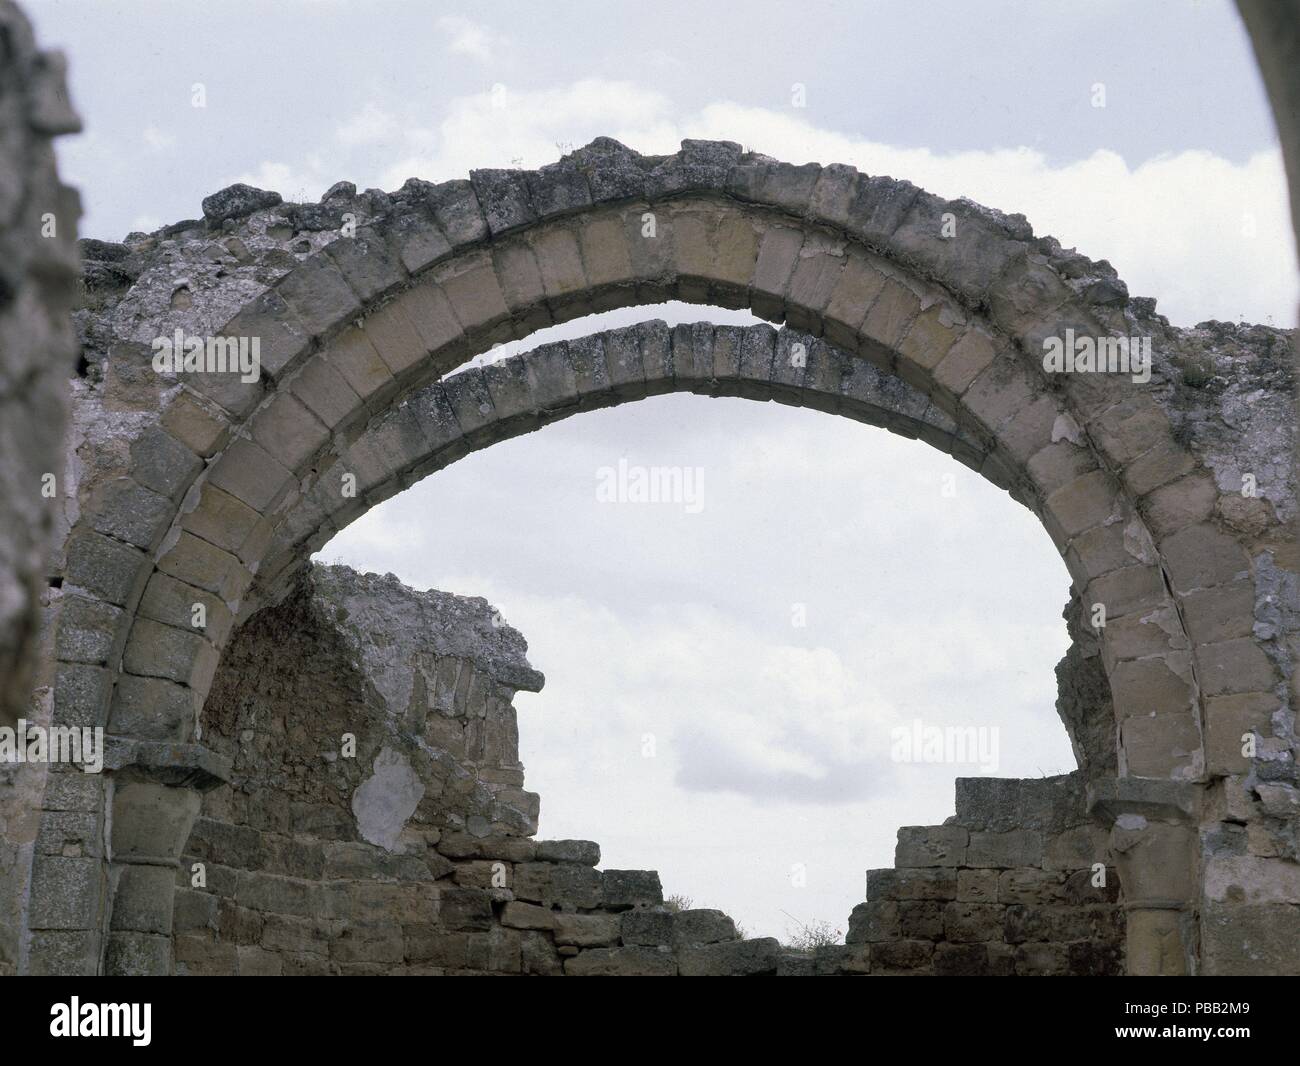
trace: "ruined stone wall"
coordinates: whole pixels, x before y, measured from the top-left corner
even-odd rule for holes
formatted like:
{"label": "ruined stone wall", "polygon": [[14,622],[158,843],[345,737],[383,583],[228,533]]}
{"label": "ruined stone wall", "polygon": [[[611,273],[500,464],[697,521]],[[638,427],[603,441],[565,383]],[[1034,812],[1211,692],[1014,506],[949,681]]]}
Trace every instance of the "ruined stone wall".
{"label": "ruined stone wall", "polygon": [[[43,848],[33,860],[32,967],[84,973],[138,958],[168,969],[166,913],[117,905],[122,885],[145,885],[156,859],[177,857],[201,789],[224,778],[219,754],[194,729],[230,632],[304,555],[379,499],[489,441],[481,433],[513,421],[539,428],[561,407],[586,409],[671,389],[715,393],[737,381],[763,398],[829,389],[840,412],[884,371],[983,445],[962,459],[1034,506],[1069,567],[1079,599],[1073,626],[1100,601],[1109,617],[1100,633],[1081,633],[1061,670],[1061,713],[1080,752],[1111,743],[1102,675],[1114,716],[1116,794],[1104,802],[1142,895],[1131,896],[1128,957],[1159,973],[1205,969],[1249,970],[1259,958],[1300,970],[1300,958],[1279,956],[1273,929],[1294,927],[1300,912],[1295,721],[1297,625],[1292,337],[1284,331],[1211,322],[1175,329],[1100,263],[1034,234],[1024,220],[838,165],[787,166],[727,142],[687,142],[673,156],[645,157],[603,138],[538,172],[486,171],[435,186],[413,179],[391,194],[338,184],[317,204],[284,204],[277,194],[235,186],[204,200],[203,215],[113,244],[86,241],[87,295],[75,319],[84,342],[61,506],[51,606],[59,610],[40,696],[63,723],[105,726],[114,749],[111,816],[93,790],[44,789]],[[496,342],[598,310],[675,298],[741,308],[814,334],[845,358],[812,358],[796,375],[731,343],[650,345],[575,343],[504,370],[450,382],[444,375]],[[223,374],[157,374],[150,365],[150,340],[174,332],[260,336],[263,378],[246,384]],[[1153,376],[1141,385],[1115,375],[1044,375],[1041,342],[1064,331],[1152,339]],[[339,511],[341,471],[357,474],[359,494]],[[1110,776],[1109,750],[1084,764],[1094,784]],[[955,241],[935,236],[945,211],[962,220]],[[637,220],[652,207],[660,226],[648,244]],[[208,607],[208,628],[198,634],[189,618],[194,602]],[[144,796],[167,801],[178,816],[163,819]],[[355,237],[340,232],[344,212],[356,217]],[[1168,871],[1166,882],[1143,881],[1147,869]],[[112,822],[112,863],[100,829]]]}
{"label": "ruined stone wall", "polygon": [[[47,722],[50,708],[29,702],[36,677],[38,631],[47,579],[54,502],[49,495],[63,475],[63,431],[66,419],[65,381],[74,368],[79,347],[68,314],[74,298],[79,259],[75,241],[80,209],[79,196],[59,181],[52,145],[53,137],[81,129],[67,96],[62,55],[37,49],[30,24],[11,0],[0,0],[0,619],[0,725],[12,725],[20,717]],[[15,972],[45,773],[42,767],[0,765],[0,976]]]}
{"label": "ruined stone wall", "polygon": [[1105,828],[1089,816],[1083,774],[1077,773],[1034,780],[971,778],[957,781],[956,814],[941,826],[900,828],[894,867],[867,873],[867,901],[853,911],[846,941],[868,950],[873,974],[1108,976],[1123,974],[1125,926],[1118,877]]}
{"label": "ruined stone wall", "polygon": [[27,18],[8,0],[0,0],[0,381],[0,529],[0,722],[11,721],[27,711],[39,615],[39,596],[45,584],[52,511],[46,476],[63,474],[63,431],[66,418],[65,381],[74,368],[79,347],[69,319],[80,265],[75,233],[80,213],[79,196],[59,181],[52,145],[53,137],[81,129],[68,101],[62,55],[37,49]]}
{"label": "ruined stone wall", "polygon": [[225,656],[201,721],[205,743],[232,760],[232,780],[207,795],[180,863],[174,906],[175,960],[178,974],[609,973],[776,969],[775,941],[740,942],[731,919],[716,911],[667,912],[654,872],[598,870],[600,847],[587,841],[535,841],[539,797],[524,790],[513,694],[540,689],[543,678],[526,663],[524,642],[485,601],[407,589],[395,579],[317,565],[285,601],[256,615],[240,629]]}
{"label": "ruined stone wall", "polygon": [[535,841],[538,796],[524,791],[513,693],[541,688],[542,678],[526,661],[524,641],[483,601],[408,589],[391,576],[359,575],[343,567],[314,567],[290,596],[240,627],[225,656],[201,721],[205,743],[232,760],[232,782],[209,793],[182,857],[175,896],[175,961],[179,974],[328,974],[477,973],[559,975],[822,975],[878,973],[1107,974],[1122,972],[1123,928],[1114,869],[1097,889],[1092,865],[1107,858],[1107,833],[1087,817],[1082,774],[1031,782],[975,780],[959,782],[957,816],[942,827],[901,829],[896,869],[868,874],[868,900],[852,914],[848,942],[798,954],[768,938],[741,940],[731,919],[717,910],[671,910],[654,871],[599,870],[600,848],[590,841]]}

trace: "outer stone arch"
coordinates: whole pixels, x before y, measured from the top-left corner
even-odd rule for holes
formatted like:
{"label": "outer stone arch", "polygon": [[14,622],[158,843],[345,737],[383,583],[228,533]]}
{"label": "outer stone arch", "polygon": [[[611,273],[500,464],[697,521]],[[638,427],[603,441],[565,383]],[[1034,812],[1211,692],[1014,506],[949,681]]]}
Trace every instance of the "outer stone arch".
{"label": "outer stone arch", "polygon": [[[1233,595],[1250,564],[1240,545],[1210,521],[1208,508],[1161,506],[1162,489],[1197,475],[1198,459],[1174,438],[1166,411],[1136,384],[1113,374],[1043,375],[1043,340],[1072,329],[1080,336],[1130,335],[1158,328],[1109,269],[1034,236],[1024,221],[839,166],[789,166],[724,143],[688,142],[672,157],[644,157],[604,139],[537,173],[488,171],[436,186],[412,180],[394,197],[370,197],[374,212],[354,236],[331,240],[247,303],[221,330],[227,337],[258,337],[264,374],[252,383],[223,374],[182,375],[141,460],[77,525],[68,543],[68,579],[112,614],[117,639],[93,676],[70,660],[55,718],[103,722],[116,739],[111,886],[147,895],[182,846],[188,792],[223,772],[194,740],[199,711],[229,629],[247,612],[254,579],[267,588],[293,559],[268,554],[278,537],[345,523],[380,497],[401,464],[469,448],[484,403],[503,418],[531,418],[539,400],[498,372],[483,375],[486,397],[441,393],[447,405],[414,422],[412,442],[368,427],[461,362],[497,342],[594,311],[673,299],[743,308],[825,338],[853,357],[838,386],[849,399],[879,372],[906,383],[981,456],[979,469],[1040,514],[1086,602],[1105,604],[1109,620],[1101,639],[1119,725],[1121,781],[1147,778],[1136,803],[1161,825],[1153,837],[1171,876],[1146,882],[1129,903],[1153,902],[1130,928],[1163,944],[1191,907],[1192,805],[1179,786],[1206,773],[1203,670],[1230,674],[1227,692],[1267,691],[1274,682],[1217,630],[1194,642],[1185,621],[1188,594]],[[167,913],[145,928],[115,930],[107,907],[110,951],[165,967]],[[635,358],[603,360],[609,394],[644,392],[656,371],[638,347]],[[764,381],[726,344],[712,348],[713,366],[693,367],[694,380]],[[330,477],[345,454],[357,465],[358,503],[332,509]],[[1119,815],[1134,802],[1122,783],[1098,797],[1099,809]],[[208,626],[199,634],[189,622],[193,603],[205,605]],[[941,237],[946,213],[958,219],[955,239]],[[1138,969],[1170,969],[1163,954]],[[439,406],[438,390],[418,394]]]}

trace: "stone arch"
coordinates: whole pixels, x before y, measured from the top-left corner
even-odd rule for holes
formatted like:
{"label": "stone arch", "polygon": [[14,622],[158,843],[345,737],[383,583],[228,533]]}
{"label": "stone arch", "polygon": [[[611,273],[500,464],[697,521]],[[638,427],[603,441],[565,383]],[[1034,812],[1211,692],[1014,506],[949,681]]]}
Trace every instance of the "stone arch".
{"label": "stone arch", "polygon": [[[988,445],[912,385],[810,334],[767,325],[715,326],[706,321],[672,326],[660,319],[548,344],[484,366],[471,365],[420,388],[373,419],[336,461],[315,471],[300,484],[304,505],[278,527],[258,574],[241,607],[241,620],[282,599],[310,565],[310,555],[366,510],[472,452],[578,414],[672,392],[738,397],[804,407],[843,416],[930,444],[1026,502],[1025,486],[1017,486]],[[1105,699],[1107,723],[1064,719],[1081,766],[1092,775],[1115,771],[1113,716]],[[347,476],[365,478],[363,498],[346,498],[334,489]]]}
{"label": "stone arch", "polygon": [[[1119,720],[1119,784],[1097,800],[1106,811],[1125,809],[1136,780],[1146,811],[1168,822],[1181,863],[1191,864],[1190,802],[1179,785],[1205,778],[1207,696],[1269,693],[1275,668],[1254,643],[1218,625],[1190,623],[1242,595],[1251,565],[1241,544],[1214,520],[1217,493],[1212,473],[1174,432],[1168,411],[1151,393],[1118,374],[1045,375],[1042,342],[1070,331],[1089,338],[1162,333],[1149,301],[1131,300],[1112,270],[1034,235],[1025,221],[845,167],[783,164],[727,143],[687,141],[673,157],[645,157],[602,139],[540,172],[484,171],[436,186],[412,179],[396,195],[366,194],[367,216],[352,235],[328,240],[240,307],[219,333],[260,341],[261,377],[186,373],[168,393],[159,420],[136,439],[124,474],[100,486],[67,540],[66,580],[82,594],[78,609],[107,619],[113,638],[94,661],[65,653],[78,623],[61,618],[55,719],[106,724],[115,741],[110,765],[122,778],[114,797],[111,886],[145,885],[142,867],[175,861],[189,789],[220,778],[222,767],[194,739],[194,726],[226,636],[246,610],[255,578],[267,589],[295,558],[268,555],[279,536],[314,535],[328,514],[336,525],[364,511],[406,465],[470,448],[475,408],[431,383],[492,344],[595,311],[672,299],[736,307],[823,338],[849,357],[839,385],[844,398],[885,374],[953,425],[954,452],[983,449],[979,469],[1039,513],[1085,601],[1108,608],[1100,648]],[[633,396],[665,380],[666,365],[629,346],[604,359],[608,397]],[[805,388],[762,376],[725,340],[685,381]],[[505,369],[482,374],[487,401],[502,420],[534,418],[540,394],[518,386]],[[357,504],[331,511],[322,496],[344,454],[359,462]],[[1160,915],[1190,908],[1178,891],[1146,889]],[[418,395],[431,404],[427,417],[383,419]],[[128,930],[155,952],[165,929]],[[202,636],[189,623],[195,602],[207,609]],[[87,892],[88,907],[102,916],[98,894]],[[320,210],[341,215],[329,196]]]}

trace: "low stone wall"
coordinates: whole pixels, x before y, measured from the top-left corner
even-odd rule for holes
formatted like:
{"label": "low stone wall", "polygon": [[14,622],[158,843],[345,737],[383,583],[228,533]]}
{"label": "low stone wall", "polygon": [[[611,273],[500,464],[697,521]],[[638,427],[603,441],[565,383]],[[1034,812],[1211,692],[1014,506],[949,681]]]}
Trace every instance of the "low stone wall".
{"label": "low stone wall", "polygon": [[483,600],[412,591],[395,580],[317,565],[286,600],[252,618],[232,640],[200,723],[208,746],[232,760],[232,782],[208,793],[178,869],[174,906],[175,962],[179,974],[392,974],[396,973],[649,974],[775,972],[777,941],[740,941],[732,920],[716,910],[668,911],[656,872],[599,870],[600,847],[587,841],[535,841],[539,797],[524,790],[513,694],[540,688],[544,678],[527,664],[524,640]]}
{"label": "low stone wall", "polygon": [[316,565],[287,598],[250,619],[234,637],[214,683],[201,726],[207,744],[232,761],[232,781],[208,794],[180,864],[174,903],[175,963],[178,974],[509,974],[566,975],[1117,974],[1123,972],[1124,924],[1106,830],[1088,817],[1083,773],[1032,781],[969,779],[958,781],[956,816],[943,826],[900,829],[896,869],[869,871],[866,902],[853,912],[847,943],[797,954],[770,938],[741,940],[733,921],[719,910],[676,910],[666,905],[657,872],[599,869],[600,847],[591,841],[535,841],[539,797],[524,790],[513,694],[542,687],[543,679],[527,662],[525,641],[483,600],[409,590],[395,579]]}
{"label": "low stone wall", "polygon": [[900,828],[894,868],[867,872],[867,901],[853,910],[846,941],[864,948],[873,974],[1002,975],[1118,975],[1124,973],[1125,923],[1119,899],[1119,878],[1110,853],[1107,830],[1088,818],[1085,788],[1079,773],[1035,780],[971,778],[957,781],[957,814],[941,826]]}

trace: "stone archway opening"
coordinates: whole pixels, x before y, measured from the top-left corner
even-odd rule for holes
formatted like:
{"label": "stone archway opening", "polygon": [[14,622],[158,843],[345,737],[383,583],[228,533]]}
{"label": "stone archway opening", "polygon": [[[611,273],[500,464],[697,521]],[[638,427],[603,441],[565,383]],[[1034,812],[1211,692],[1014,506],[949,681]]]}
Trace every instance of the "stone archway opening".
{"label": "stone archway opening", "polygon": [[[113,790],[57,799],[112,824],[112,845],[89,855],[40,854],[33,860],[29,957],[53,968],[164,971],[172,965],[170,881],[201,791],[230,772],[195,732],[221,656],[236,626],[291,593],[314,549],[368,508],[473,449],[543,422],[558,405],[607,404],[670,390],[834,396],[836,406],[873,405],[908,386],[888,421],[942,446],[1032,507],[1065,560],[1083,603],[1107,608],[1096,651],[1115,708],[1115,769],[1074,802],[1108,823],[1124,883],[1130,972],[1179,972],[1197,966],[1199,906],[1224,903],[1197,864],[1241,865],[1230,850],[1202,854],[1198,826],[1221,808],[1205,805],[1218,781],[1244,778],[1253,764],[1232,743],[1243,729],[1271,736],[1287,659],[1276,626],[1265,637],[1239,631],[1256,572],[1271,574],[1290,492],[1286,473],[1262,472],[1263,497],[1231,499],[1215,420],[1190,419],[1183,356],[1204,338],[1168,327],[1149,301],[1131,299],[1110,268],[1034,235],[1022,218],[932,197],[910,185],[836,166],[788,166],[725,143],[686,142],[674,157],[645,157],[602,139],[538,173],[477,171],[469,182],[409,183],[391,196],[336,186],[320,205],[285,205],[254,190],[232,189],[205,202],[205,219],[171,235],[223,248],[221,272],[190,269],[190,300],[174,303],[168,277],[181,245],[145,241],[151,262],[112,310],[103,371],[131,428],[82,472],[62,565],[64,598],[52,693],[56,720],[103,722],[112,736]],[[798,367],[777,357],[777,342],[720,330],[649,329],[612,346],[570,344],[538,360],[534,378],[488,367],[446,389],[436,379],[492,343],[603,309],[672,299],[742,308],[812,334],[822,354]],[[260,378],[200,371],[150,378],[149,340],[174,328],[260,342]],[[1040,356],[1052,339],[1147,336],[1157,341],[1156,387],[1116,373],[1051,374]],[[880,902],[934,901],[908,893],[959,891],[950,833],[940,832],[919,851],[922,875],[884,879]],[[1051,795],[1022,793],[966,808],[1009,849],[1030,821],[1058,825]],[[1251,356],[1271,338],[1233,333],[1214,338],[1215,357]],[[307,235],[300,250],[252,265],[287,224]],[[605,898],[645,903],[647,885],[611,877]],[[102,394],[91,387],[83,430],[103,443]],[[491,930],[470,926],[465,951],[494,951]],[[482,897],[459,895],[472,923],[482,920]],[[73,866],[79,892],[48,895]],[[362,223],[341,237],[330,220],[346,212]],[[589,853],[564,853],[557,865],[588,868]],[[43,819],[57,837],[67,821],[55,807]],[[465,846],[464,860],[507,861]],[[260,877],[244,891],[266,904]],[[196,603],[208,620],[194,632]]]}
{"label": "stone archway opening", "polygon": [[[978,852],[972,861],[983,864],[969,871],[994,882],[993,898],[973,901],[958,900],[955,866],[964,863],[968,844],[965,839],[958,847],[953,834],[965,833],[968,839],[970,830],[939,827],[934,829],[947,844],[941,862],[955,865],[944,871],[945,883],[928,891],[939,893],[937,898],[921,900],[887,898],[891,892],[911,892],[914,888],[876,888],[887,897],[862,905],[850,924],[839,914],[837,924],[847,930],[851,943],[840,947],[835,961],[823,960],[821,966],[861,967],[871,944],[882,960],[883,972],[928,972],[937,966],[937,973],[976,970],[991,966],[998,972],[1014,972],[1017,946],[1005,942],[1004,923],[1009,901],[998,902],[996,884],[1002,873],[1007,873],[1008,893],[1015,892],[1015,906],[1025,907],[1030,899],[1054,910],[1057,925],[1033,930],[1034,946],[1020,961],[1021,972],[1113,972],[1118,965],[1119,953],[1116,940],[1120,933],[1112,898],[1103,893],[1089,902],[1077,882],[1066,888],[1079,859],[1077,854],[1047,856],[1046,826],[1040,813],[1029,836],[1017,837],[1014,855],[1002,833],[989,830],[987,826],[976,830],[977,848],[1003,848],[1001,853]],[[538,385],[546,373],[560,367],[572,367],[570,347],[580,352],[601,351],[607,363],[611,351],[644,354],[646,345],[653,347],[657,340],[666,341],[675,359],[689,356],[692,366],[702,353],[714,353],[719,345],[740,352],[765,351],[773,367],[789,356],[792,366],[838,359],[844,370],[851,367],[847,357],[817,338],[787,330],[777,331],[768,326],[720,327],[696,323],[672,330],[664,322],[652,322],[548,345],[486,367],[472,366],[442,380],[435,389],[453,394],[492,395],[491,381],[502,380]],[[506,749],[489,754],[480,748],[478,755],[504,763],[486,769],[471,756],[462,768],[475,778],[483,777],[489,793],[507,798],[463,816],[446,803],[427,800],[424,821],[411,828],[436,834],[435,843],[441,843],[441,833],[451,832],[453,850],[511,849],[520,845],[504,843],[502,836],[536,829],[537,796],[520,790],[525,782],[517,770],[517,730],[508,699],[496,707],[508,720],[495,734],[508,740]],[[922,423],[914,417],[926,410],[905,387],[891,386],[887,376],[878,374],[872,388],[862,387],[861,400],[846,402],[837,389],[824,394],[791,384],[783,393],[750,382],[745,389],[711,373],[698,390],[710,395],[748,395],[756,399],[793,400],[812,408],[857,416],[860,420],[916,434],[923,429],[938,440],[944,428],[955,428],[935,414],[929,416],[933,423]],[[447,724],[435,711],[441,705],[451,711],[453,721],[465,710],[457,707],[457,694],[469,698],[452,684],[450,695],[440,686],[438,667],[425,667],[417,674],[410,671],[409,667],[403,680],[395,683],[398,698],[387,695],[388,719],[408,725],[414,713],[423,727],[433,720],[441,730],[433,736],[436,745],[444,745],[463,757],[467,755],[466,742],[448,738]],[[508,938],[528,935],[531,962],[519,962],[523,967],[546,967],[536,956],[545,954],[542,923],[568,920],[547,918],[540,911],[502,912],[503,928],[495,931]],[[501,885],[507,893],[525,893],[531,907],[552,908],[563,914],[575,908],[584,920],[596,899],[589,885],[578,898],[563,894],[547,894],[549,890],[530,883],[531,869],[520,884]],[[715,948],[713,954],[734,959],[714,965],[776,966],[780,958],[774,941],[753,942],[722,940],[726,947]],[[603,942],[588,945],[615,972],[640,972],[640,967],[659,965],[662,960],[644,958],[644,952],[623,950],[647,945],[609,942],[610,926],[606,923]],[[946,942],[945,910],[954,912],[950,921],[956,924],[967,911],[983,919],[985,925],[970,930],[954,924],[954,936],[993,936],[993,924],[1006,951],[990,960],[987,945],[954,947]],[[625,395],[599,394],[585,398],[576,392],[576,376],[572,395],[552,394],[545,422],[632,398]],[[926,831],[914,828],[901,833],[897,859],[907,869],[927,870],[933,863],[925,851]],[[224,708],[247,698],[245,677],[265,671],[250,671],[247,661],[242,659],[228,679],[224,675],[217,680],[218,706]],[[480,448],[495,440],[539,427],[543,423],[508,417],[495,427],[489,418],[479,436]],[[372,959],[346,961],[343,966],[376,967],[402,961],[383,953],[397,952],[404,942],[397,924],[387,923],[388,939],[376,949],[381,954]],[[239,813],[226,807],[226,791],[222,790],[212,817],[201,818],[201,840],[228,831],[227,819],[239,820]],[[1065,790],[1068,798],[1054,817],[1065,822],[1051,825],[1054,833],[1076,829],[1086,818],[1079,805],[1082,792]],[[247,753],[237,744],[229,744],[236,732],[246,732],[250,741],[261,734],[274,738],[292,730],[274,727],[267,733],[254,728],[227,731],[219,738],[209,736],[208,743],[229,751],[237,762]],[[347,796],[359,794],[360,781],[350,780],[350,787],[338,789],[331,831],[344,831],[352,819],[347,815]],[[384,604],[372,599],[366,606],[368,623],[362,626],[368,637],[386,646],[396,637],[374,638],[375,631],[387,632],[379,618]],[[214,947],[202,932],[197,940],[186,940],[186,966],[198,964],[200,956],[212,956]],[[339,605],[326,600],[316,609],[339,611],[349,619],[344,628],[352,633],[359,600],[354,597]],[[380,751],[368,750],[359,765],[369,767],[373,759],[375,779],[394,756],[391,747]],[[237,950],[282,966],[283,959],[266,957],[262,941],[237,945]],[[413,771],[407,759],[397,779],[403,789],[406,782],[429,779],[429,770]],[[267,653],[255,650],[278,642],[264,637],[236,644],[255,659]],[[383,446],[370,443],[391,430],[388,421],[382,420],[372,427],[376,436],[359,440],[358,448]],[[301,625],[302,591],[295,587],[287,602]],[[473,823],[475,828],[460,836],[442,820],[451,813],[453,825]],[[452,860],[477,862],[476,870],[483,871],[485,862],[454,853]],[[335,578],[323,575],[311,579],[315,585],[335,585]],[[718,917],[712,935],[721,936],[730,926]],[[488,885],[462,885],[467,892],[490,893]],[[391,652],[382,671],[386,684],[391,681]],[[318,654],[296,655],[296,660],[319,662],[323,657]],[[312,955],[307,963],[295,957],[292,965],[320,964],[320,956]],[[260,832],[275,836],[286,828],[262,826]],[[326,745],[330,726],[326,725],[315,747]],[[255,937],[265,937],[265,927],[251,922]],[[293,660],[269,672],[278,679]],[[1107,752],[1099,751],[1093,754],[1094,771]],[[251,619],[249,625],[257,627],[268,611]],[[363,820],[354,800],[351,805],[358,824]],[[794,966],[797,956],[788,956],[781,965]],[[281,921],[296,920],[295,914],[274,916]],[[507,962],[493,965],[514,966],[514,956],[507,953]],[[526,922],[535,927],[516,929],[511,923]],[[340,845],[322,842],[327,854]],[[1028,879],[1032,886],[1009,887],[1014,878],[1017,885]],[[235,921],[233,937],[241,937],[240,923]],[[265,759],[251,758],[250,765],[267,764]],[[433,955],[440,964],[449,965],[442,954]],[[387,580],[390,594],[396,593],[393,580]],[[415,813],[415,805],[404,810],[407,817]],[[208,855],[202,843],[196,857]],[[841,375],[825,371],[828,381]],[[240,773],[240,785],[251,778]],[[458,870],[452,877],[471,876]],[[1111,711],[1108,704],[1102,709],[1108,718]],[[259,832],[250,832],[249,837],[257,840]],[[312,743],[298,745],[311,751]],[[409,622],[405,610],[398,616]],[[278,766],[278,759],[271,759],[269,765]],[[304,870],[292,871],[301,878]],[[269,609],[272,618],[278,609]],[[1065,892],[1075,893],[1067,900]]]}
{"label": "stone archway opening", "polygon": [[[668,891],[724,907],[750,931],[785,937],[796,918],[846,930],[848,913],[862,897],[861,869],[893,862],[896,825],[942,822],[952,812],[954,776],[1039,776],[1075,768],[1068,740],[1051,709],[1058,696],[1054,668],[1069,642],[1060,616],[1070,580],[1027,513],[933,448],[849,420],[782,405],[692,395],[659,397],[574,419],[476,453],[386,502],[323,548],[316,559],[399,575],[406,585],[486,596],[529,640],[529,658],[548,678],[540,695],[515,700],[528,787],[542,796],[541,832],[600,840],[607,865],[654,866]],[[702,468],[706,507],[693,515],[680,503],[601,503],[599,470],[616,486],[621,456],[625,477]],[[1050,594],[1017,596],[1028,574],[998,563],[997,543],[1010,556],[1042,547]],[[893,751],[894,731],[905,725],[899,744],[941,730],[949,751]],[[696,846],[708,853],[692,859],[693,884],[672,859]],[[1021,692],[1030,666],[1040,673],[1032,701]],[[837,528],[856,507],[871,516],[860,525]],[[1056,638],[1049,651],[1037,641],[1032,619]],[[741,467],[722,438],[745,440]],[[899,673],[932,676],[932,684],[902,683]],[[1009,725],[1008,705],[1034,707]],[[964,515],[982,501],[985,524]],[[838,475],[816,457],[835,454]],[[966,567],[949,562],[959,541]],[[732,740],[738,730],[755,739],[752,747]],[[847,718],[845,731],[830,737],[831,724]],[[869,459],[889,455],[897,470]],[[665,441],[651,426],[672,426]],[[554,596],[548,613],[535,601]]]}

